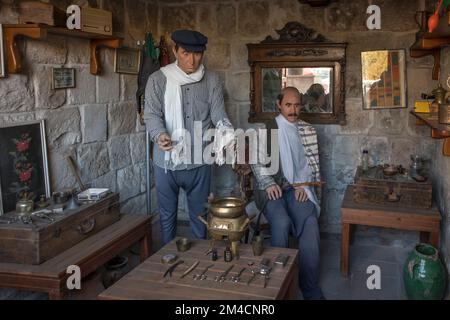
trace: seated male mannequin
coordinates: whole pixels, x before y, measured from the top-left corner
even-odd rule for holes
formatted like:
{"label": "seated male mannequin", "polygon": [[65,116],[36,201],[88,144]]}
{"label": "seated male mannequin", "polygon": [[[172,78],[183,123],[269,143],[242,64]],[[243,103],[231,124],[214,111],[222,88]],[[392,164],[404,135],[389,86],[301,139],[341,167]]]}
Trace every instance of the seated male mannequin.
{"label": "seated male mannequin", "polygon": [[268,136],[268,150],[274,149],[270,147],[271,135],[271,129],[278,129],[278,143],[280,151],[280,168],[276,174],[270,175],[263,164],[251,165],[258,186],[255,192],[255,200],[257,205],[263,212],[270,225],[271,235],[271,245],[275,247],[288,247],[289,235],[291,231],[298,240],[299,248],[299,285],[305,299],[324,299],[319,283],[320,245],[320,237],[318,219],[320,212],[318,193],[310,186],[295,187],[296,184],[320,182],[320,171],[316,131],[311,125],[299,119],[300,109],[300,93],[295,87],[287,87],[282,92],[277,102],[281,114],[273,120],[267,124]]}

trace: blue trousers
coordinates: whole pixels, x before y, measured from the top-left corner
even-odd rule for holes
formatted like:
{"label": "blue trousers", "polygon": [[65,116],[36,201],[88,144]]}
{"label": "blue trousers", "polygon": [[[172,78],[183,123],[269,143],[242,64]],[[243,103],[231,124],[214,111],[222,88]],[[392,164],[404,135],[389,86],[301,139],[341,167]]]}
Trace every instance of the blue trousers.
{"label": "blue trousers", "polygon": [[176,235],[177,223],[178,199],[180,187],[186,191],[192,237],[195,239],[205,239],[207,234],[206,226],[198,219],[198,215],[204,216],[206,213],[205,203],[207,203],[210,188],[211,166],[207,165],[190,170],[168,171],[155,165],[154,170],[155,181],[160,218],[160,222],[163,246],[174,239]]}
{"label": "blue trousers", "polygon": [[298,239],[299,255],[299,286],[305,299],[318,299],[322,297],[322,292],[319,285],[320,263],[320,236],[318,223],[315,206],[311,201],[300,203],[295,198],[295,192],[294,188],[284,189],[282,198],[275,200],[268,200],[265,209],[264,214],[270,225],[271,233],[271,244],[275,247],[288,247],[289,235],[291,233]]}

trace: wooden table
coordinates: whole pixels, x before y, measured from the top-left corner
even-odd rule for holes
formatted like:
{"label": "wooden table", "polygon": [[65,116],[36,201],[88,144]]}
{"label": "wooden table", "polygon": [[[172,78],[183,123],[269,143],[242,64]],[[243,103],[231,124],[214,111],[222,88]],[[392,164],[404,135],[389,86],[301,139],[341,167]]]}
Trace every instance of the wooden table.
{"label": "wooden table", "polygon": [[430,209],[403,208],[374,205],[366,205],[353,202],[353,186],[349,186],[346,191],[341,211],[342,215],[342,229],[341,252],[341,275],[347,278],[349,270],[349,246],[354,225],[361,225],[382,227],[406,230],[420,231],[421,241],[430,243],[437,248],[439,248],[440,227],[441,216],[438,209],[434,206]]}
{"label": "wooden table", "polygon": [[66,272],[68,266],[73,265],[79,266],[81,270],[81,277],[83,278],[96,270],[108,261],[140,240],[140,253],[141,261],[143,261],[149,256],[151,248],[151,219],[149,216],[129,215],[124,215],[119,221],[51,259],[40,265],[32,265],[0,263],[0,287],[34,291],[41,292],[48,292],[50,299],[60,299],[64,298],[66,291],[66,281],[69,275]]}
{"label": "wooden table", "polygon": [[[239,245],[240,259],[228,263],[224,262],[223,255],[225,244],[218,241],[216,245],[218,249],[219,259],[215,262],[211,260],[211,255],[204,254],[209,247],[210,242],[206,240],[195,240],[190,250],[184,253],[178,252],[174,240],[129,273],[105,291],[99,295],[99,299],[112,300],[207,300],[292,299],[296,299],[298,294],[298,250],[291,249],[266,247],[262,256],[254,258],[250,244]],[[279,252],[291,255],[285,267],[277,266],[272,269],[267,287],[263,289],[264,279],[259,274],[250,285],[246,285],[251,275],[250,268],[255,268],[264,257],[269,258],[272,264]],[[169,265],[161,263],[161,257],[169,253],[175,254],[185,262],[175,269],[172,278],[162,278]],[[229,274],[226,281],[222,283],[214,281],[215,276],[220,274],[233,264],[235,265]],[[193,280],[193,275],[200,273],[210,264],[215,264],[207,273],[207,280]],[[179,278],[197,259],[200,263],[196,269],[184,278]],[[241,282],[235,283],[230,281],[230,277],[237,274],[243,267],[247,268],[241,276]],[[247,265],[251,262],[256,264],[251,267]]]}

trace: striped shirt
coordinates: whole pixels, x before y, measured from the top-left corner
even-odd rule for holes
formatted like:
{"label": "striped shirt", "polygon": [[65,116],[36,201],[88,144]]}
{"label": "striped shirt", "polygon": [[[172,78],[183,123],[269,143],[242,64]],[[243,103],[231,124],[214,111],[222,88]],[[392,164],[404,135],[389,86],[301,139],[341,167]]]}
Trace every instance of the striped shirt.
{"label": "striped shirt", "polygon": [[[202,142],[201,154],[194,151],[194,121],[200,121],[202,125],[202,137],[198,137],[197,141],[201,141],[206,130],[213,128],[221,120],[227,119],[229,121],[225,110],[222,86],[216,73],[206,70],[202,80],[199,82],[182,86],[182,106],[184,117],[185,128],[191,136],[191,151],[190,164],[181,164],[175,167],[171,164],[167,166],[167,170],[190,170],[204,165],[203,160],[203,150],[211,141]],[[165,168],[164,157],[165,152],[158,148],[156,141],[160,134],[167,133],[164,117],[164,95],[167,80],[161,70],[158,70],[149,77],[146,87],[145,94],[145,99],[144,120],[151,139],[154,143],[153,150],[153,163],[159,167]],[[201,164],[195,164],[196,160],[201,160]]]}

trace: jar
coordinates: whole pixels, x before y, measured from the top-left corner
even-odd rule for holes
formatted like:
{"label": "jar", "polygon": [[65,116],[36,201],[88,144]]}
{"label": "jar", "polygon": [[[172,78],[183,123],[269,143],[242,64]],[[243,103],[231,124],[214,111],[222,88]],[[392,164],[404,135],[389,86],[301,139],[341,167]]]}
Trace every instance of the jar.
{"label": "jar", "polygon": [[443,298],[446,285],[446,275],[444,267],[441,261],[440,261],[437,249],[428,244],[418,244],[415,248],[409,255],[405,263],[403,270],[404,283],[408,299],[419,300],[440,300]]}
{"label": "jar", "polygon": [[20,216],[30,216],[32,212],[34,209],[34,201],[32,200],[28,200],[22,199],[24,200],[19,200],[16,205],[16,211],[19,215]]}
{"label": "jar", "polygon": [[112,285],[124,276],[126,267],[128,263],[128,258],[121,256],[117,256],[106,263],[104,272],[102,274],[102,283],[105,289],[106,289]]}

